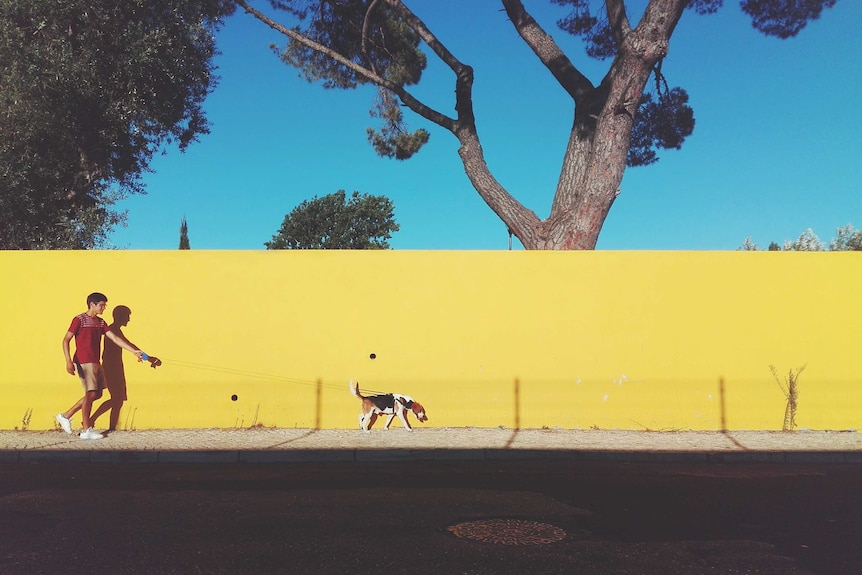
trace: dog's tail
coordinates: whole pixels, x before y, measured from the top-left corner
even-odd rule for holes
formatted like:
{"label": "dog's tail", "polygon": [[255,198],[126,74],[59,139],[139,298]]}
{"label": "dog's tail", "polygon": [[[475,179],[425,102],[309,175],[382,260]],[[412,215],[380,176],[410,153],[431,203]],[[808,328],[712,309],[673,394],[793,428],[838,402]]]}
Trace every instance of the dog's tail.
{"label": "dog's tail", "polygon": [[349,382],[349,387],[351,394],[358,398],[363,399],[364,398],[359,391],[359,382],[355,382],[351,378]]}

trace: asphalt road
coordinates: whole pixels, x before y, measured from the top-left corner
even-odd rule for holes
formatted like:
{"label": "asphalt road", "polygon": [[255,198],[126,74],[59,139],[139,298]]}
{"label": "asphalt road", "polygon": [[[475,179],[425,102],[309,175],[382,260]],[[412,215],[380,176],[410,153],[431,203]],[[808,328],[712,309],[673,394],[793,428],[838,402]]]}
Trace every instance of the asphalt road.
{"label": "asphalt road", "polygon": [[[367,464],[137,464],[52,463],[0,465],[0,575],[76,573],[149,574],[344,574],[385,573],[461,575],[554,574],[603,575],[760,575],[858,575],[862,570],[862,465],[692,464],[554,461],[451,461]],[[530,544],[531,538],[550,539],[565,536],[556,542]]]}

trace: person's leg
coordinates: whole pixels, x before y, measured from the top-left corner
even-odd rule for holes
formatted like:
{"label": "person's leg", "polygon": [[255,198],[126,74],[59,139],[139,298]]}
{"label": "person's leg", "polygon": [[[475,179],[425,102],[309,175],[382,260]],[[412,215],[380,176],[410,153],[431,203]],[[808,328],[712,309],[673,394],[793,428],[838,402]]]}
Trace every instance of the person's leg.
{"label": "person's leg", "polygon": [[81,408],[86,398],[82,397],[66,411],[55,416],[56,421],[60,424],[61,428],[68,434],[72,434],[72,418]]}
{"label": "person's leg", "polygon": [[72,434],[72,418],[77,412],[81,410],[86,398],[86,394],[88,387],[87,376],[81,365],[77,365],[77,372],[85,395],[79,399],[68,409],[66,411],[56,415],[55,418],[65,433]]}
{"label": "person's leg", "polygon": [[81,405],[82,425],[84,432],[88,431],[93,425],[91,414],[93,402],[102,396],[102,389],[104,386],[104,378],[99,364],[94,363],[82,364],[78,366],[79,372],[86,392]]}
{"label": "person's leg", "polygon": [[84,400],[83,396],[66,411],[58,414],[54,417],[66,434],[72,434],[72,418],[75,413],[80,410]]}
{"label": "person's leg", "polygon": [[112,396],[100,404],[90,418],[91,422],[94,426],[99,417],[110,410],[109,423],[108,431],[116,431],[120,413],[123,404],[123,400],[117,397]]}
{"label": "person's leg", "polygon": [[103,414],[113,407],[114,399],[112,397],[100,403],[95,412],[92,412],[90,419],[93,424],[98,420],[99,416]]}
{"label": "person's leg", "polygon": [[118,422],[121,409],[124,402],[120,398],[111,400],[113,403],[111,408],[110,419],[110,425],[109,430],[114,431],[117,429]]}
{"label": "person's leg", "polygon": [[92,427],[93,421],[91,415],[92,403],[100,397],[100,391],[96,390],[91,390],[86,393],[81,409],[83,429],[86,430]]}
{"label": "person's leg", "polygon": [[124,367],[121,361],[109,361],[102,365],[108,391],[110,395],[110,400],[105,402],[100,405],[96,413],[92,418],[94,422],[97,416],[110,408],[109,431],[115,431],[117,428],[121,409],[124,403],[127,399],[127,390]]}
{"label": "person's leg", "polygon": [[86,397],[82,397],[74,403],[69,409],[62,413],[65,418],[70,420],[77,412],[81,410],[83,404]]}

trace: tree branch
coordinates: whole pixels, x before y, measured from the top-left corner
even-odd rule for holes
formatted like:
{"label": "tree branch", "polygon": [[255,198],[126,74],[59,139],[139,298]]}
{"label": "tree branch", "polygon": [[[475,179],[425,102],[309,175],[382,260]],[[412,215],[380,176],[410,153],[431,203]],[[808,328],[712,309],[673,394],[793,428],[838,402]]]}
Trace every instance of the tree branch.
{"label": "tree branch", "polygon": [[536,244],[536,239],[541,227],[541,221],[537,215],[522,204],[503,187],[491,173],[488,168],[478,136],[474,130],[463,130],[458,136],[461,145],[458,152],[464,166],[466,174],[474,188],[485,202],[503,222],[507,227],[528,249]]}
{"label": "tree branch", "polygon": [[610,27],[614,36],[617,46],[622,46],[625,37],[631,30],[631,26],[627,16],[624,0],[605,0],[605,5]]}
{"label": "tree branch", "polygon": [[667,55],[669,40],[685,9],[688,4],[689,0],[651,0],[647,6],[643,16],[636,27],[635,32],[641,34],[649,40],[650,53],[642,55],[656,61]]}
{"label": "tree branch", "polygon": [[454,133],[456,129],[456,124],[455,120],[437,111],[421,102],[401,86],[384,78],[327,47],[314,41],[295,30],[285,27],[249,5],[245,0],[235,0],[246,12],[273,29],[304,45],[329,57],[375,84],[383,87],[398,95],[401,101],[413,111],[430,121]]}
{"label": "tree branch", "polygon": [[377,71],[373,61],[369,56],[367,47],[368,31],[371,19],[371,15],[379,0],[372,0],[367,8],[363,22],[361,37],[361,43],[362,51],[371,67],[372,73],[377,74]]}
{"label": "tree branch", "polygon": [[497,181],[488,168],[476,129],[472,101],[473,69],[456,58],[413,12],[400,0],[384,0],[407,23],[434,52],[456,75],[456,96],[457,128],[454,132],[460,143],[459,153],[467,175],[479,195],[517,237],[526,245],[530,244],[541,222],[536,214],[521,204]]}
{"label": "tree branch", "polygon": [[548,35],[526,10],[520,0],[502,0],[505,9],[517,32],[557,80],[563,88],[576,102],[595,88],[592,84],[572,63],[549,34]]}
{"label": "tree branch", "polygon": [[456,75],[456,99],[455,108],[458,119],[458,123],[462,126],[472,126],[475,121],[472,102],[472,88],[474,76],[472,67],[464,64],[453,55],[427,27],[424,22],[399,0],[385,0],[387,4],[401,16],[410,27],[418,33],[420,37],[434,52]]}

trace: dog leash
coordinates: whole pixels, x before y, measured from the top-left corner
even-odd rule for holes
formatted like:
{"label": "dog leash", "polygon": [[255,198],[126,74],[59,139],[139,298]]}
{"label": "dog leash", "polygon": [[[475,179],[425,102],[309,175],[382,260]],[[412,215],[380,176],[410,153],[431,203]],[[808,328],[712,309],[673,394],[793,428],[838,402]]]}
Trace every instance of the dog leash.
{"label": "dog leash", "polygon": [[[318,385],[326,389],[339,390],[343,388],[343,384],[323,383],[318,381],[257,372],[209,364],[198,363],[162,357],[161,356],[162,366],[173,366],[188,369],[206,371],[239,376],[245,379],[249,379],[269,381],[314,387]],[[370,389],[360,388],[360,391],[365,394],[384,395],[390,393]]]}

